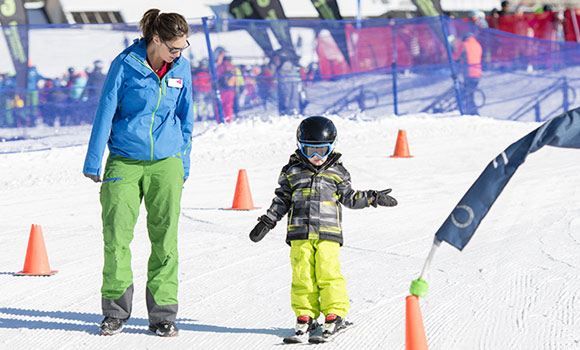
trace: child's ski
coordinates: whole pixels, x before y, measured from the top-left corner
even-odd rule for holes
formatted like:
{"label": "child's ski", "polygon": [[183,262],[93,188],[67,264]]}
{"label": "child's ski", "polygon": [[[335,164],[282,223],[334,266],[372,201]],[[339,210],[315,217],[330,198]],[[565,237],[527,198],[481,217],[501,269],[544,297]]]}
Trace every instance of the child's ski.
{"label": "child's ski", "polygon": [[348,321],[345,321],[343,325],[335,330],[334,333],[325,332],[323,328],[321,333],[319,332],[316,334],[313,333],[308,339],[309,343],[314,344],[319,344],[329,342],[333,340],[338,334],[342,334],[346,329],[351,328],[353,327],[353,323]]}
{"label": "child's ski", "polygon": [[295,344],[302,343],[306,342],[309,337],[309,335],[307,332],[306,334],[298,335],[293,335],[287,336],[283,338],[283,342],[286,344]]}
{"label": "child's ski", "polygon": [[283,342],[286,344],[295,344],[307,342],[312,335],[316,334],[321,335],[322,333],[321,328],[318,322],[314,321],[310,328],[311,329],[304,332],[296,331],[295,334],[283,338]]}

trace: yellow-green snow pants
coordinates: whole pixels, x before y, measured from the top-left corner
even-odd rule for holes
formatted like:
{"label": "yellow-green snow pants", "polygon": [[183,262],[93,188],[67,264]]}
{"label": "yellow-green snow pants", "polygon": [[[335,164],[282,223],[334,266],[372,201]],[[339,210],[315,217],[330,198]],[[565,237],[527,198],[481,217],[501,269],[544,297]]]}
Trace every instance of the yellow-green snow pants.
{"label": "yellow-green snow pants", "polygon": [[337,242],[322,240],[296,240],[291,242],[291,250],[290,254],[292,270],[291,303],[296,316],[307,315],[316,319],[321,315],[336,314],[344,318],[349,310],[350,304],[346,288],[346,281],[340,271],[339,250],[341,245]]}
{"label": "yellow-green snow pants", "polygon": [[152,250],[148,262],[148,275],[146,293],[146,299],[150,323],[175,320],[177,312],[178,262],[177,235],[184,172],[182,158],[172,157],[155,161],[134,160],[114,155],[107,160],[100,197],[102,212],[104,251],[103,283],[101,287],[103,315],[124,319],[130,317],[133,291],[133,275],[131,267],[131,254],[130,247],[142,200],[147,211],[147,227]]}

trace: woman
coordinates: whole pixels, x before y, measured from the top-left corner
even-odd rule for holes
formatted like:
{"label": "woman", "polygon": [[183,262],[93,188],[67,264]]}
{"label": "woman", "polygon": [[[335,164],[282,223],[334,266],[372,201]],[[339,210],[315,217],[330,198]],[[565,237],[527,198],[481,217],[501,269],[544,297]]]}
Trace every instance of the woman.
{"label": "woman", "polygon": [[162,13],[156,9],[149,9],[139,23],[143,36],[116,57],[109,70],[101,93],[83,170],[84,175],[96,182],[101,182],[102,161],[105,145],[109,148],[100,194],[104,242],[104,260],[102,293],[102,310],[105,317],[100,326],[100,335],[111,335],[119,333],[131,314],[133,291],[130,246],[142,199],[147,210],[147,226],[152,248],[148,263],[148,276],[146,294],[150,330],[163,337],[174,336],[179,333],[175,323],[178,306],[177,296],[178,280],[177,230],[183,184],[189,174],[189,157],[194,116],[192,97],[190,63],[180,54],[187,46],[188,25],[183,16],[175,13]]}

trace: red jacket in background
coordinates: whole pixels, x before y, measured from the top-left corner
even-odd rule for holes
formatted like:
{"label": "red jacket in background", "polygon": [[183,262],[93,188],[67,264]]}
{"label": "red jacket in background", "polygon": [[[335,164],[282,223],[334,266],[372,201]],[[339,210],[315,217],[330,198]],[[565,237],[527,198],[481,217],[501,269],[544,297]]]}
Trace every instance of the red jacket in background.
{"label": "red jacket in background", "polygon": [[203,93],[209,93],[211,90],[211,77],[209,73],[210,72],[201,71],[196,74],[195,75],[193,79],[193,84],[195,91]]}

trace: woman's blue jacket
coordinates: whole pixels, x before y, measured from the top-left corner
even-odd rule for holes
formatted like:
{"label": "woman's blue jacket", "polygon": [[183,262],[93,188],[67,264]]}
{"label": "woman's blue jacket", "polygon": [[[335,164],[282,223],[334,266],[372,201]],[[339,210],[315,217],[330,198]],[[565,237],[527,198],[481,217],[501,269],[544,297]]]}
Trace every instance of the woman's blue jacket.
{"label": "woman's blue jacket", "polygon": [[192,94],[192,80],[189,62],[182,55],[174,61],[163,78],[159,78],[146,61],[146,39],[139,39],[117,56],[112,63],[107,75],[101,94],[93,126],[83,170],[83,173],[101,176],[102,170],[102,159],[106,143],[112,154],[138,160],[153,161],[173,156],[182,158],[185,172],[185,179],[189,174],[191,143],[191,136],[193,131],[194,109]]}

